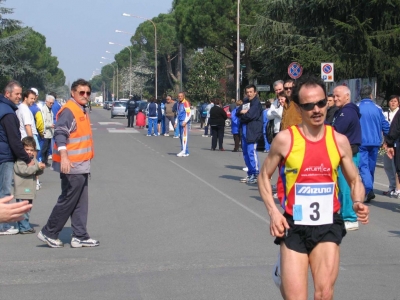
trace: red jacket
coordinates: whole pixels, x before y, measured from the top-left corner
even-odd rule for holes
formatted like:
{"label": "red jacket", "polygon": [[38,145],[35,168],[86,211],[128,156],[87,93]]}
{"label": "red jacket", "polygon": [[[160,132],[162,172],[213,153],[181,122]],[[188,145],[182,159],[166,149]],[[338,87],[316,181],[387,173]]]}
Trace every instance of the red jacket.
{"label": "red jacket", "polygon": [[136,117],[136,126],[145,126],[146,124],[146,117],[144,113],[142,112],[138,112],[137,116]]}

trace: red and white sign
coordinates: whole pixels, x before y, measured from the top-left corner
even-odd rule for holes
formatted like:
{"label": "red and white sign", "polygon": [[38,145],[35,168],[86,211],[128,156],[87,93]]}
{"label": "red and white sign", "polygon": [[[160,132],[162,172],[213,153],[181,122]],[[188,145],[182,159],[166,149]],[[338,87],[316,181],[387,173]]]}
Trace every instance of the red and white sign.
{"label": "red and white sign", "polygon": [[292,62],[288,67],[288,74],[292,79],[296,79],[300,78],[303,72],[303,68],[300,64],[296,62]]}
{"label": "red and white sign", "polygon": [[321,63],[321,77],[324,82],[334,82],[334,63]]}

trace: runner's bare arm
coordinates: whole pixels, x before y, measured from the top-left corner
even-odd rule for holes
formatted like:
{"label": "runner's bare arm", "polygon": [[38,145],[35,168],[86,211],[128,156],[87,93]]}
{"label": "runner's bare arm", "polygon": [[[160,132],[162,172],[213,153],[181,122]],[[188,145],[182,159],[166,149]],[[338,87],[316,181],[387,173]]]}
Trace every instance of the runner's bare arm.
{"label": "runner's bare arm", "polygon": [[365,189],[361,181],[357,168],[354,164],[352,158],[352,151],[349,143],[347,137],[339,133],[335,132],[335,138],[337,142],[341,156],[341,164],[340,164],[344,176],[351,189],[351,197],[354,203],[353,208],[357,215],[359,221],[364,224],[368,224],[369,208],[362,203],[365,197]]}
{"label": "runner's bare arm", "polygon": [[271,145],[270,151],[261,169],[258,179],[258,188],[267,210],[270,217],[270,232],[272,236],[281,237],[285,234],[285,229],[289,229],[289,226],[285,218],[276,206],[274,201],[270,179],[278,165],[285,156],[289,150],[290,144],[288,142],[291,138],[289,131],[286,130],[279,133],[274,139]]}

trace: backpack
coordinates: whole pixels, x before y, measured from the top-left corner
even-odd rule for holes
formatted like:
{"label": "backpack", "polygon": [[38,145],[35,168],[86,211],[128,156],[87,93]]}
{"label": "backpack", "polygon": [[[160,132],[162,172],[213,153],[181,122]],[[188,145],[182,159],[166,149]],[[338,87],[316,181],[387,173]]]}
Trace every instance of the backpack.
{"label": "backpack", "polygon": [[207,103],[203,103],[201,107],[201,116],[202,118],[206,118],[207,116],[207,112],[206,108],[208,104]]}
{"label": "backpack", "polygon": [[270,120],[267,124],[266,129],[266,137],[269,144],[271,144],[273,140],[274,136],[274,120]]}

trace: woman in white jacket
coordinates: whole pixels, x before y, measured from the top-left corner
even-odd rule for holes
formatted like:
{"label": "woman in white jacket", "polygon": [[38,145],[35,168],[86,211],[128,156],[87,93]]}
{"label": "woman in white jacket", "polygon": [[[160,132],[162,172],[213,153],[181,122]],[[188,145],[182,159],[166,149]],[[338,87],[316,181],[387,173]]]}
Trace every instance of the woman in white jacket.
{"label": "woman in white jacket", "polygon": [[282,118],[283,108],[286,98],[284,92],[280,92],[278,95],[278,99],[275,100],[271,105],[270,109],[268,110],[267,117],[270,121],[273,120],[274,124],[274,136],[275,136],[279,133],[281,125]]}

